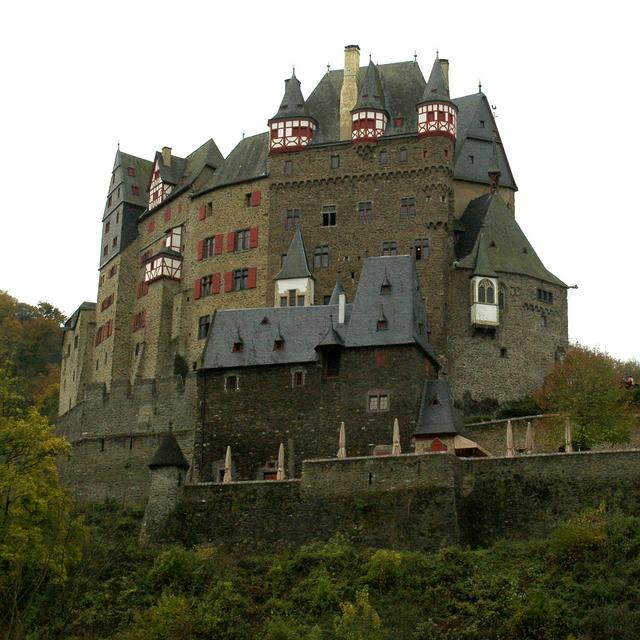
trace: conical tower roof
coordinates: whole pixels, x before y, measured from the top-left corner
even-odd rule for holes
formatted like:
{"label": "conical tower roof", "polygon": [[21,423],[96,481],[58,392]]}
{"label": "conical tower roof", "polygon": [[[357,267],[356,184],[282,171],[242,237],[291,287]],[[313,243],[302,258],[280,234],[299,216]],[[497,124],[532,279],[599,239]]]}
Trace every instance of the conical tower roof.
{"label": "conical tower roof", "polygon": [[369,64],[366,71],[364,79],[359,89],[357,102],[353,110],[366,109],[385,110],[385,106],[384,95],[381,81],[377,66],[370,60]]}
{"label": "conical tower roof", "polygon": [[337,279],[329,301],[329,305],[339,305],[339,296],[345,292],[339,279]]}
{"label": "conical tower roof", "polygon": [[276,280],[313,277],[309,269],[306,251],[300,228],[297,228],[288,249],[282,269],[274,278]]}
{"label": "conical tower roof", "polygon": [[434,101],[450,101],[450,98],[448,84],[444,75],[439,57],[436,56],[430,75],[423,94],[422,103]]}
{"label": "conical tower roof", "polygon": [[163,437],[151,460],[147,466],[152,470],[164,467],[175,467],[187,470],[189,465],[181,450],[180,446],[172,432],[168,432]]}
{"label": "conical tower roof", "polygon": [[297,78],[294,71],[290,79],[285,80],[285,92],[278,111],[271,120],[276,119],[300,117],[308,117],[308,113],[304,99],[301,90],[301,83]]}
{"label": "conical tower roof", "polygon": [[425,380],[419,415],[415,431],[415,435],[453,435],[458,434],[466,437],[470,435],[464,426],[461,414],[454,406],[449,385],[447,379]]}

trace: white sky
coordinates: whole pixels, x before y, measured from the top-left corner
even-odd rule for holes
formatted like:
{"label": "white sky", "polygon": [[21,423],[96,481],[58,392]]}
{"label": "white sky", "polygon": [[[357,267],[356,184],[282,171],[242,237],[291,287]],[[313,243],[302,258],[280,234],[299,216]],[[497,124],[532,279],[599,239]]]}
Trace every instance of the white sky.
{"label": "white sky", "polygon": [[364,63],[370,51],[376,63],[410,60],[415,50],[424,75],[428,75],[437,48],[449,60],[452,97],[476,93],[479,78],[491,104],[497,105],[498,125],[518,186],[517,219],[547,267],[566,282],[580,287],[569,291],[569,338],[605,349],[618,358],[640,358],[639,215],[637,192],[640,145],[636,114],[639,52],[636,17],[631,15],[632,2],[466,2],[449,0],[383,3],[370,1],[250,3],[143,0],[88,2],[19,1],[5,4],[0,25],[1,86],[0,116],[0,173],[3,189],[3,245],[0,255],[0,287],[26,303],[48,300],[70,315],[83,300],[96,300],[102,214],[117,142],[124,151],[150,159],[165,144],[184,157],[211,136],[226,156],[242,136],[261,132],[277,108],[293,63],[306,97],[330,65],[342,69],[345,44],[359,44]]}

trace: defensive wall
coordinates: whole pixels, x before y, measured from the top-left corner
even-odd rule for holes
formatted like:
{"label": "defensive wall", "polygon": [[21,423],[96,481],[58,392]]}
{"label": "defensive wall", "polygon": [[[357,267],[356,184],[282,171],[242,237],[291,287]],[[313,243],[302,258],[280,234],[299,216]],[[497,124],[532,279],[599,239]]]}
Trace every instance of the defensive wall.
{"label": "defensive wall", "polygon": [[155,380],[144,380],[131,385],[126,381],[115,381],[109,394],[103,383],[86,386],[84,400],[60,418],[57,427],[58,434],[67,438],[73,444],[70,457],[59,460],[59,473],[62,481],[80,501],[99,501],[110,498],[129,503],[144,502],[147,497],[151,476],[147,466],[164,433],[171,429],[178,440],[185,457],[191,462],[193,452],[194,428],[197,418],[197,376],[190,372],[184,380],[179,376]]}
{"label": "defensive wall", "polygon": [[[546,536],[559,522],[601,502],[635,514],[640,513],[640,449],[630,450],[531,455],[512,458],[461,459],[445,453],[305,461],[301,480],[185,485],[177,495],[174,509],[163,526],[145,533],[160,541],[179,541],[190,544],[207,541],[247,549],[273,549],[327,539],[341,531],[360,545],[411,550],[432,550],[451,544],[487,545],[500,538],[520,539]],[[150,492],[150,503],[167,498],[165,492]]]}

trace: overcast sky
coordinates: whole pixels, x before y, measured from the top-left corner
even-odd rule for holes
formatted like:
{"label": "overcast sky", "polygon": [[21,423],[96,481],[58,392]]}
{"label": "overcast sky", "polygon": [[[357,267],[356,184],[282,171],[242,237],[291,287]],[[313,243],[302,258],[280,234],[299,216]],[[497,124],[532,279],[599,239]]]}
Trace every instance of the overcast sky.
{"label": "overcast sky", "polygon": [[0,26],[2,77],[0,174],[3,188],[3,249],[0,253],[0,287],[26,303],[48,300],[70,315],[83,300],[96,301],[102,215],[116,147],[149,159],[165,144],[184,157],[211,136],[226,156],[242,136],[265,131],[267,119],[275,113],[293,64],[306,97],[328,68],[343,68],[344,45],[359,44],[363,63],[370,53],[377,64],[416,59],[427,77],[437,48],[449,60],[452,97],[476,93],[479,79],[490,103],[497,106],[498,125],[519,189],[516,202],[517,219],[546,266],[568,284],[580,287],[569,291],[569,338],[605,349],[618,358],[640,358],[639,216],[637,191],[640,142],[636,96],[640,60],[636,19],[628,2],[429,2],[304,2],[290,3],[124,1],[98,2],[21,2],[6,3]]}

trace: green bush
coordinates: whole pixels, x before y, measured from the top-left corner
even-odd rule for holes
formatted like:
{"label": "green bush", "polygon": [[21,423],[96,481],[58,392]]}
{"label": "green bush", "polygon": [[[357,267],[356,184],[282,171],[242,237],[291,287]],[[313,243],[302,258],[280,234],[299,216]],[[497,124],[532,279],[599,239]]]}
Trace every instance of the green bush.
{"label": "green bush", "polygon": [[607,547],[608,540],[605,508],[602,503],[599,507],[586,510],[577,517],[570,519],[558,526],[553,532],[550,538],[550,552],[555,561],[562,566],[570,566],[575,562],[598,559],[602,556]]}
{"label": "green bush", "polygon": [[192,593],[201,587],[204,570],[201,560],[195,552],[179,546],[172,546],[158,554],[149,572],[148,577],[149,584],[154,591],[160,591],[167,590],[174,593]]}
{"label": "green bush", "polygon": [[387,588],[396,582],[401,573],[402,558],[399,552],[381,549],[373,553],[366,566],[366,574],[365,579],[367,583],[381,589]]}

